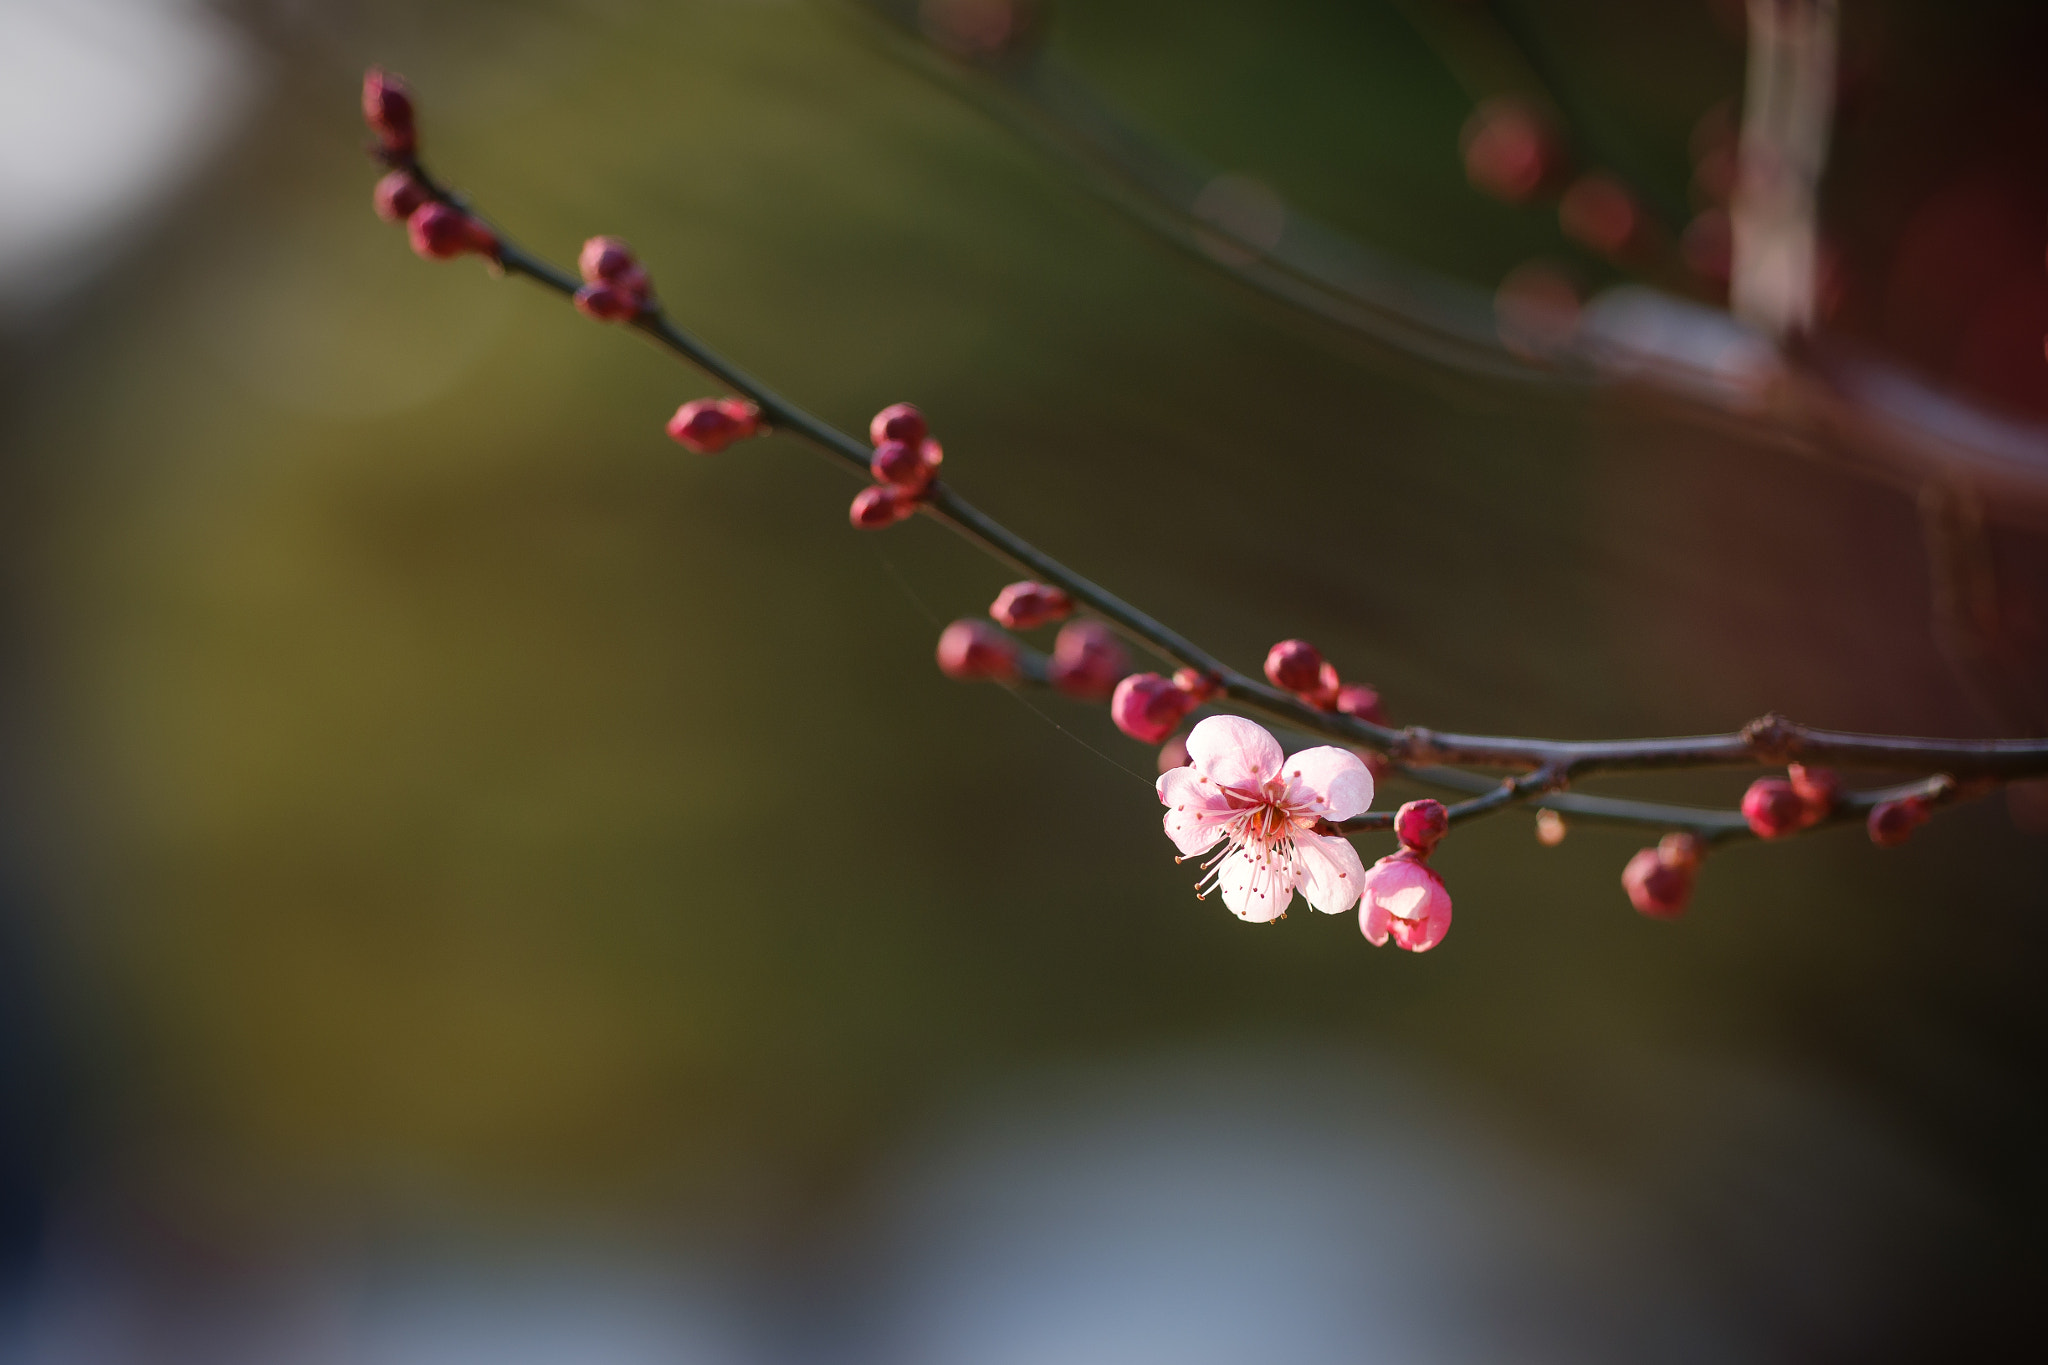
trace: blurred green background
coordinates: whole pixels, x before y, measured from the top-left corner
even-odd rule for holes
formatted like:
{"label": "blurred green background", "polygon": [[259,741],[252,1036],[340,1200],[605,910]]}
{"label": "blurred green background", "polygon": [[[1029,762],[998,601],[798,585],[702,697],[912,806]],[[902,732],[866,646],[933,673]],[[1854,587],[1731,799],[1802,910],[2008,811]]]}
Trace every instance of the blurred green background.
{"label": "blurred green background", "polygon": [[[2000,1289],[2039,1284],[2045,850],[1993,799],[1945,815],[1901,851],[1876,851],[1856,828],[1716,856],[1683,923],[1634,915],[1616,879],[1638,836],[1582,826],[1553,851],[1515,814],[1461,831],[1438,857],[1459,913],[1445,947],[1421,958],[1368,948],[1348,915],[1249,927],[1193,895],[1158,828],[1151,755],[1079,704],[948,683],[929,663],[939,624],[980,611],[1010,574],[925,521],[860,536],[843,519],[854,484],[787,437],[700,459],[663,438],[673,406],[716,387],[527,284],[418,260],[371,212],[355,82],[376,61],[416,86],[428,162],[524,244],[562,262],[594,231],[631,240],[684,325],[843,428],[902,398],[930,414],[955,485],[1007,525],[1243,666],[1281,636],[1306,635],[1404,722],[1573,737],[1725,729],[1769,708],[1838,727],[1980,734],[2044,719],[1982,712],[1940,648],[1914,493],[1694,425],[1623,394],[1540,389],[1441,372],[1290,312],[1144,234],[913,60],[905,37],[851,4],[770,1],[262,5],[226,8],[261,77],[228,145],[91,285],[11,332],[1,429],[10,452],[15,829],[62,1072],[60,1185],[104,1185],[196,1224],[257,1230],[425,1219],[682,1218],[782,1238],[831,1215],[915,1124],[1019,1074],[1246,1043],[1400,1063],[1487,1097],[1505,1130],[1575,1170],[1664,1170],[1711,1146],[1720,1102],[1688,1078],[1734,1065],[1845,1097],[1957,1191],[1973,1235],[1920,1251]],[[1389,251],[1486,288],[1530,255],[1569,256],[1550,214],[1498,205],[1467,187],[1455,149],[1471,101],[1395,5],[1070,0],[1047,40],[1139,123]],[[1605,144],[1656,192],[1682,201],[1692,123],[1741,87],[1743,46],[1714,6],[1526,6]],[[1877,31],[1871,139],[1965,88],[2041,98],[2006,67],[2040,31],[2028,7],[1850,6],[1846,42]],[[1910,207],[1853,124],[1838,134],[1850,255],[1882,262]],[[2038,518],[1988,508],[2009,593],[2044,586]],[[1883,346],[1883,281],[1851,294],[1844,326]],[[1629,788],[1727,802],[1740,777]],[[1941,161],[1905,139],[1893,171],[1929,179]]]}

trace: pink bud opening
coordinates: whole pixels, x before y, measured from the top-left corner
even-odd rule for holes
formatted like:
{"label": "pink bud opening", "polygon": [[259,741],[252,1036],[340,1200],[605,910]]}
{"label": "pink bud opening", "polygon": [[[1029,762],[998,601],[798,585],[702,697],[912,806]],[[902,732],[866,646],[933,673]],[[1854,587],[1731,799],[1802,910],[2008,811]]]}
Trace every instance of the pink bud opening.
{"label": "pink bud opening", "polygon": [[404,222],[420,207],[429,201],[430,196],[424,186],[408,171],[398,170],[387,173],[378,181],[373,192],[373,207],[378,216],[388,222]]}
{"label": "pink bud opening", "polygon": [[1922,797],[1911,796],[1881,803],[1872,809],[1867,820],[1867,830],[1871,841],[1881,847],[1896,847],[1905,843],[1916,829],[1931,819],[1932,805]]}
{"label": "pink bud opening", "polygon": [[1070,596],[1060,589],[1032,581],[1021,581],[1005,586],[989,609],[990,617],[1012,630],[1029,630],[1064,619],[1072,613],[1074,605]]}
{"label": "pink bud opening", "polygon": [[928,485],[943,457],[939,444],[929,439],[914,443],[891,440],[876,446],[870,462],[870,474],[880,482],[891,484],[913,491],[920,491]]}
{"label": "pink bud opening", "polygon": [[494,234],[481,223],[459,209],[436,201],[419,206],[408,219],[408,234],[412,249],[425,259],[448,260],[471,252],[496,259],[499,247]]}
{"label": "pink bud opening", "polygon": [[1185,695],[1167,679],[1156,673],[1135,673],[1125,677],[1115,688],[1110,705],[1111,719],[1126,735],[1149,744],[1159,744],[1175,729],[1190,708]]}
{"label": "pink bud opening", "polygon": [[578,267],[583,279],[588,282],[618,282],[629,273],[638,269],[637,259],[631,248],[622,240],[611,236],[601,235],[588,238],[579,253]]}
{"label": "pink bud opening", "polygon": [[1359,905],[1360,927],[1365,937],[1376,946],[1382,946],[1391,938],[1397,947],[1412,952],[1428,951],[1442,941],[1452,921],[1452,901],[1440,876],[1413,851],[1404,849],[1381,859],[1365,873]]}
{"label": "pink bud opening", "polygon": [[882,529],[915,514],[918,504],[915,492],[890,484],[876,484],[863,489],[854,498],[849,509],[849,521],[858,529]]}
{"label": "pink bud opening", "polygon": [[1014,681],[1018,674],[1018,652],[1015,641],[984,621],[962,618],[947,626],[940,636],[936,649],[937,665],[947,676],[960,681],[994,680]]}
{"label": "pink bud opening", "polygon": [[1110,699],[1131,666],[1129,655],[1121,640],[1112,629],[1098,621],[1078,620],[1063,626],[1056,638],[1047,670],[1048,681],[1062,693],[1083,700]]}
{"label": "pink bud opening", "polygon": [[758,408],[751,402],[735,398],[695,399],[681,406],[667,424],[667,435],[692,452],[706,455],[718,453],[734,442],[754,436],[761,430]]}
{"label": "pink bud opening", "polygon": [[1306,641],[1292,638],[1278,643],[1272,647],[1265,661],[1264,670],[1266,676],[1275,686],[1298,694],[1315,692],[1321,685],[1323,660],[1318,650]]}
{"label": "pink bud opening", "polygon": [[1447,833],[1449,825],[1447,808],[1439,801],[1430,797],[1406,803],[1396,812],[1394,831],[1402,844],[1420,855],[1428,855]]}
{"label": "pink bud opening", "polygon": [[871,445],[878,446],[888,441],[901,441],[914,446],[924,441],[930,435],[927,422],[920,410],[910,403],[897,403],[884,408],[872,418],[869,430]]}
{"label": "pink bud opening", "polygon": [[1360,684],[1344,684],[1338,689],[1333,708],[1341,713],[1383,725],[1387,723],[1380,694],[1371,686]]}
{"label": "pink bud opening", "polygon": [[382,150],[390,156],[409,157],[416,151],[417,137],[413,104],[408,87],[402,79],[377,67],[371,67],[366,72],[362,89],[362,104],[365,121],[378,138]]}
{"label": "pink bud opening", "polygon": [[1741,811],[1751,830],[1761,838],[1770,839],[1783,837],[1796,833],[1811,823],[1808,805],[1787,779],[1759,778],[1747,789],[1741,803]]}

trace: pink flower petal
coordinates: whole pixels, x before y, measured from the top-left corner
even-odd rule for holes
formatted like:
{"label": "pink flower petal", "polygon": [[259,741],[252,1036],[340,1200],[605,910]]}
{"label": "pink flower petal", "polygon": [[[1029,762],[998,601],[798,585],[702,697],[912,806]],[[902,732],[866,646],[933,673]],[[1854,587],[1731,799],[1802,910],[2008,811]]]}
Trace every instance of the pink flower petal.
{"label": "pink flower petal", "polygon": [[1387,942],[1391,918],[1383,906],[1368,898],[1360,906],[1360,925],[1362,934],[1375,946],[1382,946]]}
{"label": "pink flower petal", "polygon": [[1279,772],[1285,756],[1276,740],[1259,725],[1238,716],[1218,715],[1202,720],[1189,734],[1187,743],[1191,761],[1199,777],[1208,777],[1210,784],[1227,787],[1258,787]]}
{"label": "pink flower petal", "polygon": [[1313,909],[1325,913],[1343,913],[1356,904],[1364,885],[1364,869],[1360,857],[1349,841],[1340,837],[1304,833],[1296,834],[1295,841],[1300,863],[1298,888]]}
{"label": "pink flower petal", "polygon": [[1210,848],[1223,836],[1223,825],[1232,817],[1233,809],[1212,784],[1200,784],[1193,767],[1170,769],[1157,780],[1156,789],[1163,804],[1167,807],[1163,821],[1165,832],[1183,855],[1194,855]]}
{"label": "pink flower petal", "polygon": [[1285,863],[1270,854],[1262,856],[1247,848],[1227,856],[1219,867],[1218,885],[1226,906],[1240,918],[1250,922],[1268,922],[1283,916],[1293,897],[1291,871]]}
{"label": "pink flower petal", "polygon": [[1315,813],[1331,820],[1345,820],[1362,813],[1369,807],[1375,790],[1371,774],[1355,753],[1333,746],[1320,746],[1299,752],[1286,759],[1284,773],[1290,783],[1290,803],[1307,799],[1313,800]]}

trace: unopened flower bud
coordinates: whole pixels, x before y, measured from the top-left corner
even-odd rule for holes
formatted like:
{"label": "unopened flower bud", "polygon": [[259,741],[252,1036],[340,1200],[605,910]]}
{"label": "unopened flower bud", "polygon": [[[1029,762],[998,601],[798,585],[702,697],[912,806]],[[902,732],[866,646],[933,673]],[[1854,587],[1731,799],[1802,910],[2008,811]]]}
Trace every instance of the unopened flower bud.
{"label": "unopened flower bud", "polygon": [[1016,643],[1006,634],[985,622],[971,618],[957,620],[944,629],[935,650],[938,667],[950,678],[963,681],[990,680],[1011,682],[1018,676],[1018,652]]}
{"label": "unopened flower bud", "polygon": [[587,316],[600,321],[626,321],[638,316],[645,301],[641,295],[610,283],[587,283],[576,290],[573,296],[574,306]]}
{"label": "unopened flower bud", "polygon": [[870,473],[877,481],[919,492],[928,485],[942,459],[942,451],[938,443],[927,439],[915,443],[891,440],[876,446],[870,462]]}
{"label": "unopened flower bud", "polygon": [[377,136],[382,151],[392,157],[411,157],[416,150],[417,144],[414,110],[408,87],[402,79],[376,66],[366,71],[362,91],[362,106],[366,123]]}
{"label": "unopened flower bud", "polygon": [[1404,849],[1379,860],[1365,874],[1359,908],[1361,933],[1376,946],[1383,946],[1391,936],[1398,948],[1413,952],[1427,951],[1441,942],[1452,922],[1452,902],[1441,877],[1411,850]]}
{"label": "unopened flower bud", "polygon": [[700,454],[715,454],[734,442],[754,436],[761,430],[758,408],[752,402],[735,398],[696,399],[682,405],[667,424],[667,434],[687,449]]}
{"label": "unopened flower bud", "polygon": [[1568,834],[1568,825],[1564,817],[1555,810],[1544,809],[1538,811],[1535,821],[1536,836],[1539,842],[1546,847],[1555,847],[1562,843]]}
{"label": "unopened flower bud", "polygon": [[1439,801],[1430,797],[1404,803],[1395,815],[1394,830],[1402,845],[1425,857],[1432,851],[1449,829],[1448,809]]}
{"label": "unopened flower bud", "polygon": [[854,498],[849,509],[849,521],[858,529],[881,529],[914,515],[919,504],[915,493],[895,485],[875,484],[861,490]]}
{"label": "unopened flower bud", "polygon": [[1753,782],[1742,798],[1741,811],[1751,830],[1761,838],[1774,839],[1796,833],[1810,824],[1807,805],[1788,779],[1760,778]]}
{"label": "unopened flower bud", "polygon": [[1382,725],[1387,724],[1380,695],[1372,686],[1361,684],[1344,684],[1338,689],[1333,708],[1341,713]]}
{"label": "unopened flower bud", "polygon": [[1111,719],[1124,733],[1145,743],[1158,744],[1171,734],[1190,709],[1185,695],[1166,678],[1156,673],[1133,673],[1117,684],[1110,705]]}
{"label": "unopened flower bud", "polygon": [[1113,695],[1132,664],[1122,641],[1111,628],[1095,620],[1075,620],[1062,627],[1056,638],[1047,667],[1048,682],[1063,694],[1084,700],[1105,700]]}
{"label": "unopened flower bud", "polygon": [[429,201],[430,196],[424,186],[409,171],[395,170],[388,173],[378,181],[373,192],[373,208],[379,217],[389,222],[404,222],[419,208]]}
{"label": "unopened flower bud", "polygon": [[599,235],[587,239],[579,254],[578,261],[579,272],[586,282],[616,282],[639,268],[637,259],[631,248],[622,240],[613,236]]}
{"label": "unopened flower bud", "polygon": [[1070,595],[1057,588],[1027,580],[1010,584],[1003,588],[989,609],[990,617],[1012,630],[1028,630],[1064,619],[1072,613],[1074,605]]}
{"label": "unopened flower bud", "polygon": [[1157,771],[1162,774],[1177,768],[1188,766],[1191,762],[1186,732],[1180,732],[1170,737],[1160,748],[1157,755]]}
{"label": "unopened flower bud", "polygon": [[1867,820],[1867,831],[1872,842],[1882,847],[1896,847],[1905,843],[1914,830],[1931,818],[1932,806],[1924,797],[1911,796],[1881,803],[1872,809]]}
{"label": "unopened flower bud", "polygon": [[1554,183],[1565,167],[1564,149],[1547,122],[1525,102],[1508,95],[1483,102],[1466,123],[1461,138],[1466,174],[1473,187],[1509,203],[1524,203]]}
{"label": "unopened flower bud", "polygon": [[482,223],[460,209],[438,202],[429,202],[417,207],[408,220],[408,233],[412,249],[424,259],[447,260],[469,253],[477,253],[495,259],[500,249],[495,235]]}
{"label": "unopened flower bud", "polygon": [[1836,774],[1828,769],[1792,764],[1788,766],[1788,780],[1805,806],[1808,824],[1816,823],[1831,814],[1839,797],[1840,783]]}
{"label": "unopened flower bud", "polygon": [[897,403],[884,408],[873,417],[869,428],[871,445],[878,446],[889,441],[900,441],[916,446],[929,436],[928,424],[920,410],[910,403]]}
{"label": "unopened flower bud", "polygon": [[1312,693],[1318,689],[1322,680],[1323,658],[1313,645],[1298,639],[1289,639],[1274,645],[1265,659],[1264,673],[1275,686],[1297,694]]}
{"label": "unopened flower bud", "polygon": [[1186,695],[1190,706],[1197,706],[1221,694],[1224,690],[1220,679],[1214,675],[1192,668],[1183,667],[1171,675],[1174,686]]}
{"label": "unopened flower bud", "polygon": [[1328,710],[1334,707],[1341,694],[1341,681],[1333,664],[1325,661],[1320,665],[1316,686],[1312,689],[1301,694],[1302,700],[1319,709]]}
{"label": "unopened flower bud", "polygon": [[1700,847],[1697,838],[1686,833],[1665,836],[1657,847],[1639,850],[1625,866],[1621,881],[1632,904],[1640,913],[1654,918],[1675,919],[1685,912],[1694,889],[1700,862]]}

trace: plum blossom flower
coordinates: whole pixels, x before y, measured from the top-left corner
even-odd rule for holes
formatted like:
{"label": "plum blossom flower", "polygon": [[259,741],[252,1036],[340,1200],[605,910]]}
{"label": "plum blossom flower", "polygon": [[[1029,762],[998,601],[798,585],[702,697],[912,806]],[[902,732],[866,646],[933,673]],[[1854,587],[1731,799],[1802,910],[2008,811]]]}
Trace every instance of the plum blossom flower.
{"label": "plum blossom flower", "polygon": [[1359,922],[1364,935],[1374,946],[1383,946],[1391,935],[1397,947],[1414,952],[1427,951],[1442,940],[1452,920],[1452,901],[1441,879],[1413,850],[1405,848],[1378,861],[1364,877]]}
{"label": "plum blossom flower", "polygon": [[1165,807],[1164,829],[1185,858],[1217,850],[1203,865],[1208,874],[1198,886],[1200,896],[1218,888],[1228,909],[1249,922],[1267,922],[1284,916],[1298,888],[1315,910],[1339,914],[1356,904],[1365,875],[1359,855],[1344,837],[1315,833],[1318,820],[1345,820],[1368,809],[1373,793],[1372,777],[1356,755],[1335,746],[1314,747],[1285,758],[1277,741],[1262,727],[1237,716],[1213,716],[1196,725],[1186,738],[1189,765],[1163,773],[1156,786]]}

